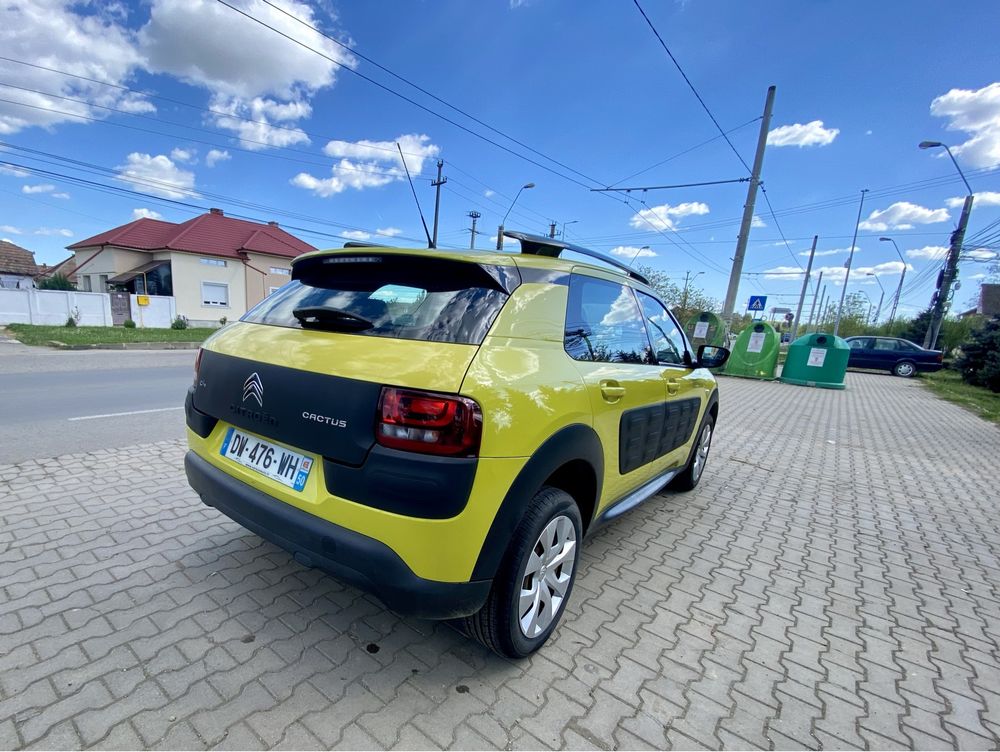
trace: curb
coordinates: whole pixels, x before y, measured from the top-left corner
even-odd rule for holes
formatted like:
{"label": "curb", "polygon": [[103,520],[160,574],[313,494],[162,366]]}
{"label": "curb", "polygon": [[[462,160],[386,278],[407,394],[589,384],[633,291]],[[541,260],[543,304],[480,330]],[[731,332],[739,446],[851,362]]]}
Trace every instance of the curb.
{"label": "curb", "polygon": [[80,345],[72,345],[56,341],[47,341],[47,345],[52,348],[64,350],[188,350],[194,350],[201,347],[201,342],[162,342],[140,343],[111,343]]}

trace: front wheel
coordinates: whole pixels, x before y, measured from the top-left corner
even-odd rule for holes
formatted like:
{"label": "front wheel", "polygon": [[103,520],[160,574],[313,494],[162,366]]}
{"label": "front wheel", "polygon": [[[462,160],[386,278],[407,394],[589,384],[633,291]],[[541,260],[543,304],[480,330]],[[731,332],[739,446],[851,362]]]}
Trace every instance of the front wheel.
{"label": "front wheel", "polygon": [[538,650],[554,631],[573,587],[579,556],[579,543],[582,538],[582,525],[579,510],[573,498],[561,489],[545,487],[536,494],[515,533],[494,580],[490,595],[480,611],[464,619],[460,626],[468,634],[499,655],[511,658],[523,658]]}
{"label": "front wheel", "polygon": [[908,378],[914,376],[916,373],[916,366],[911,362],[904,361],[896,364],[893,369],[893,374],[900,377]]}
{"label": "front wheel", "polygon": [[703,422],[694,446],[692,455],[686,468],[670,482],[670,486],[672,490],[683,492],[693,490],[698,484],[706,466],[712,442],[715,420],[712,415],[708,413]]}

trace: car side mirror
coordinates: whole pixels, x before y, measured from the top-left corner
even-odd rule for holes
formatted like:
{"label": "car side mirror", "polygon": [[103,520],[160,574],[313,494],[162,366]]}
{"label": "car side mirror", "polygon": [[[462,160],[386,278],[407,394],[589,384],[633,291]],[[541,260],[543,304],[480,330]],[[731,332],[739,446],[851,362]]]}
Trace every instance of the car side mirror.
{"label": "car side mirror", "polygon": [[695,368],[717,368],[723,366],[730,356],[730,350],[724,347],[703,344],[698,348],[696,361],[694,365]]}

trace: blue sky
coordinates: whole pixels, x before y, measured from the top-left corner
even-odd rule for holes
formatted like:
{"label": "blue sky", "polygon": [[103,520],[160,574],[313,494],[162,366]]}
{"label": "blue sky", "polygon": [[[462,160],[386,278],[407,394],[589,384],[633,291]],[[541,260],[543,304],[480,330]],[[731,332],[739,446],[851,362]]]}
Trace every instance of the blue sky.
{"label": "blue sky", "polygon": [[[662,185],[745,177],[746,170],[718,133],[630,0],[580,3],[563,0],[350,3],[246,0],[226,1],[322,53],[305,49],[215,0],[155,0],[139,3],[64,3],[57,0],[13,0],[0,10],[0,54],[21,62],[0,61],[0,159],[32,169],[0,172],[0,235],[34,251],[39,262],[59,261],[65,245],[144,214],[181,222],[198,212],[161,198],[279,222],[316,246],[339,246],[341,232],[406,246],[424,235],[394,145],[401,142],[429,223],[433,209],[434,160],[445,160],[440,245],[468,247],[469,210],[480,211],[478,247],[490,247],[500,219],[521,184],[536,183],[521,196],[506,226],[538,233],[565,222],[567,240],[627,257],[649,245],[640,260],[676,278],[703,271],[697,284],[723,298],[745,194],[743,183],[648,192],[615,198],[588,190],[601,185]],[[778,86],[763,179],[777,222],[760,195],[739,297],[767,292],[778,305],[793,302],[812,234],[820,235],[818,264],[829,282],[846,258],[862,188],[870,189],[850,287],[879,298],[873,271],[890,294],[903,264],[881,234],[895,238],[909,265],[901,310],[909,315],[926,306],[964,189],[946,156],[915,148],[925,138],[951,144],[978,195],[969,235],[1000,217],[1000,77],[995,30],[1000,27],[1000,5],[982,0],[963,3],[959,13],[940,3],[642,1],[647,12],[745,161],[751,160],[766,88]],[[996,244],[962,264],[958,309],[965,308]],[[358,55],[366,57],[544,155],[529,151],[406,84]],[[535,164],[462,130],[454,122],[502,144]],[[102,84],[24,65],[24,61],[98,80]],[[317,26],[358,54],[318,35],[301,22]],[[372,80],[407,96],[432,112],[387,93]],[[122,196],[105,185],[151,194]]]}

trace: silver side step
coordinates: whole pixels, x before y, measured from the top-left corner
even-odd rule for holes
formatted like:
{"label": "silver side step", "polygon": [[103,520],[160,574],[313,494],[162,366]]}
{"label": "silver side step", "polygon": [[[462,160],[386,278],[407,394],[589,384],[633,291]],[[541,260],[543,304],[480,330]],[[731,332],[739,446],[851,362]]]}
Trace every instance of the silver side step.
{"label": "silver side step", "polygon": [[679,468],[664,472],[613,504],[600,515],[600,521],[607,521],[615,518],[634,508],[659,492],[679,473]]}

